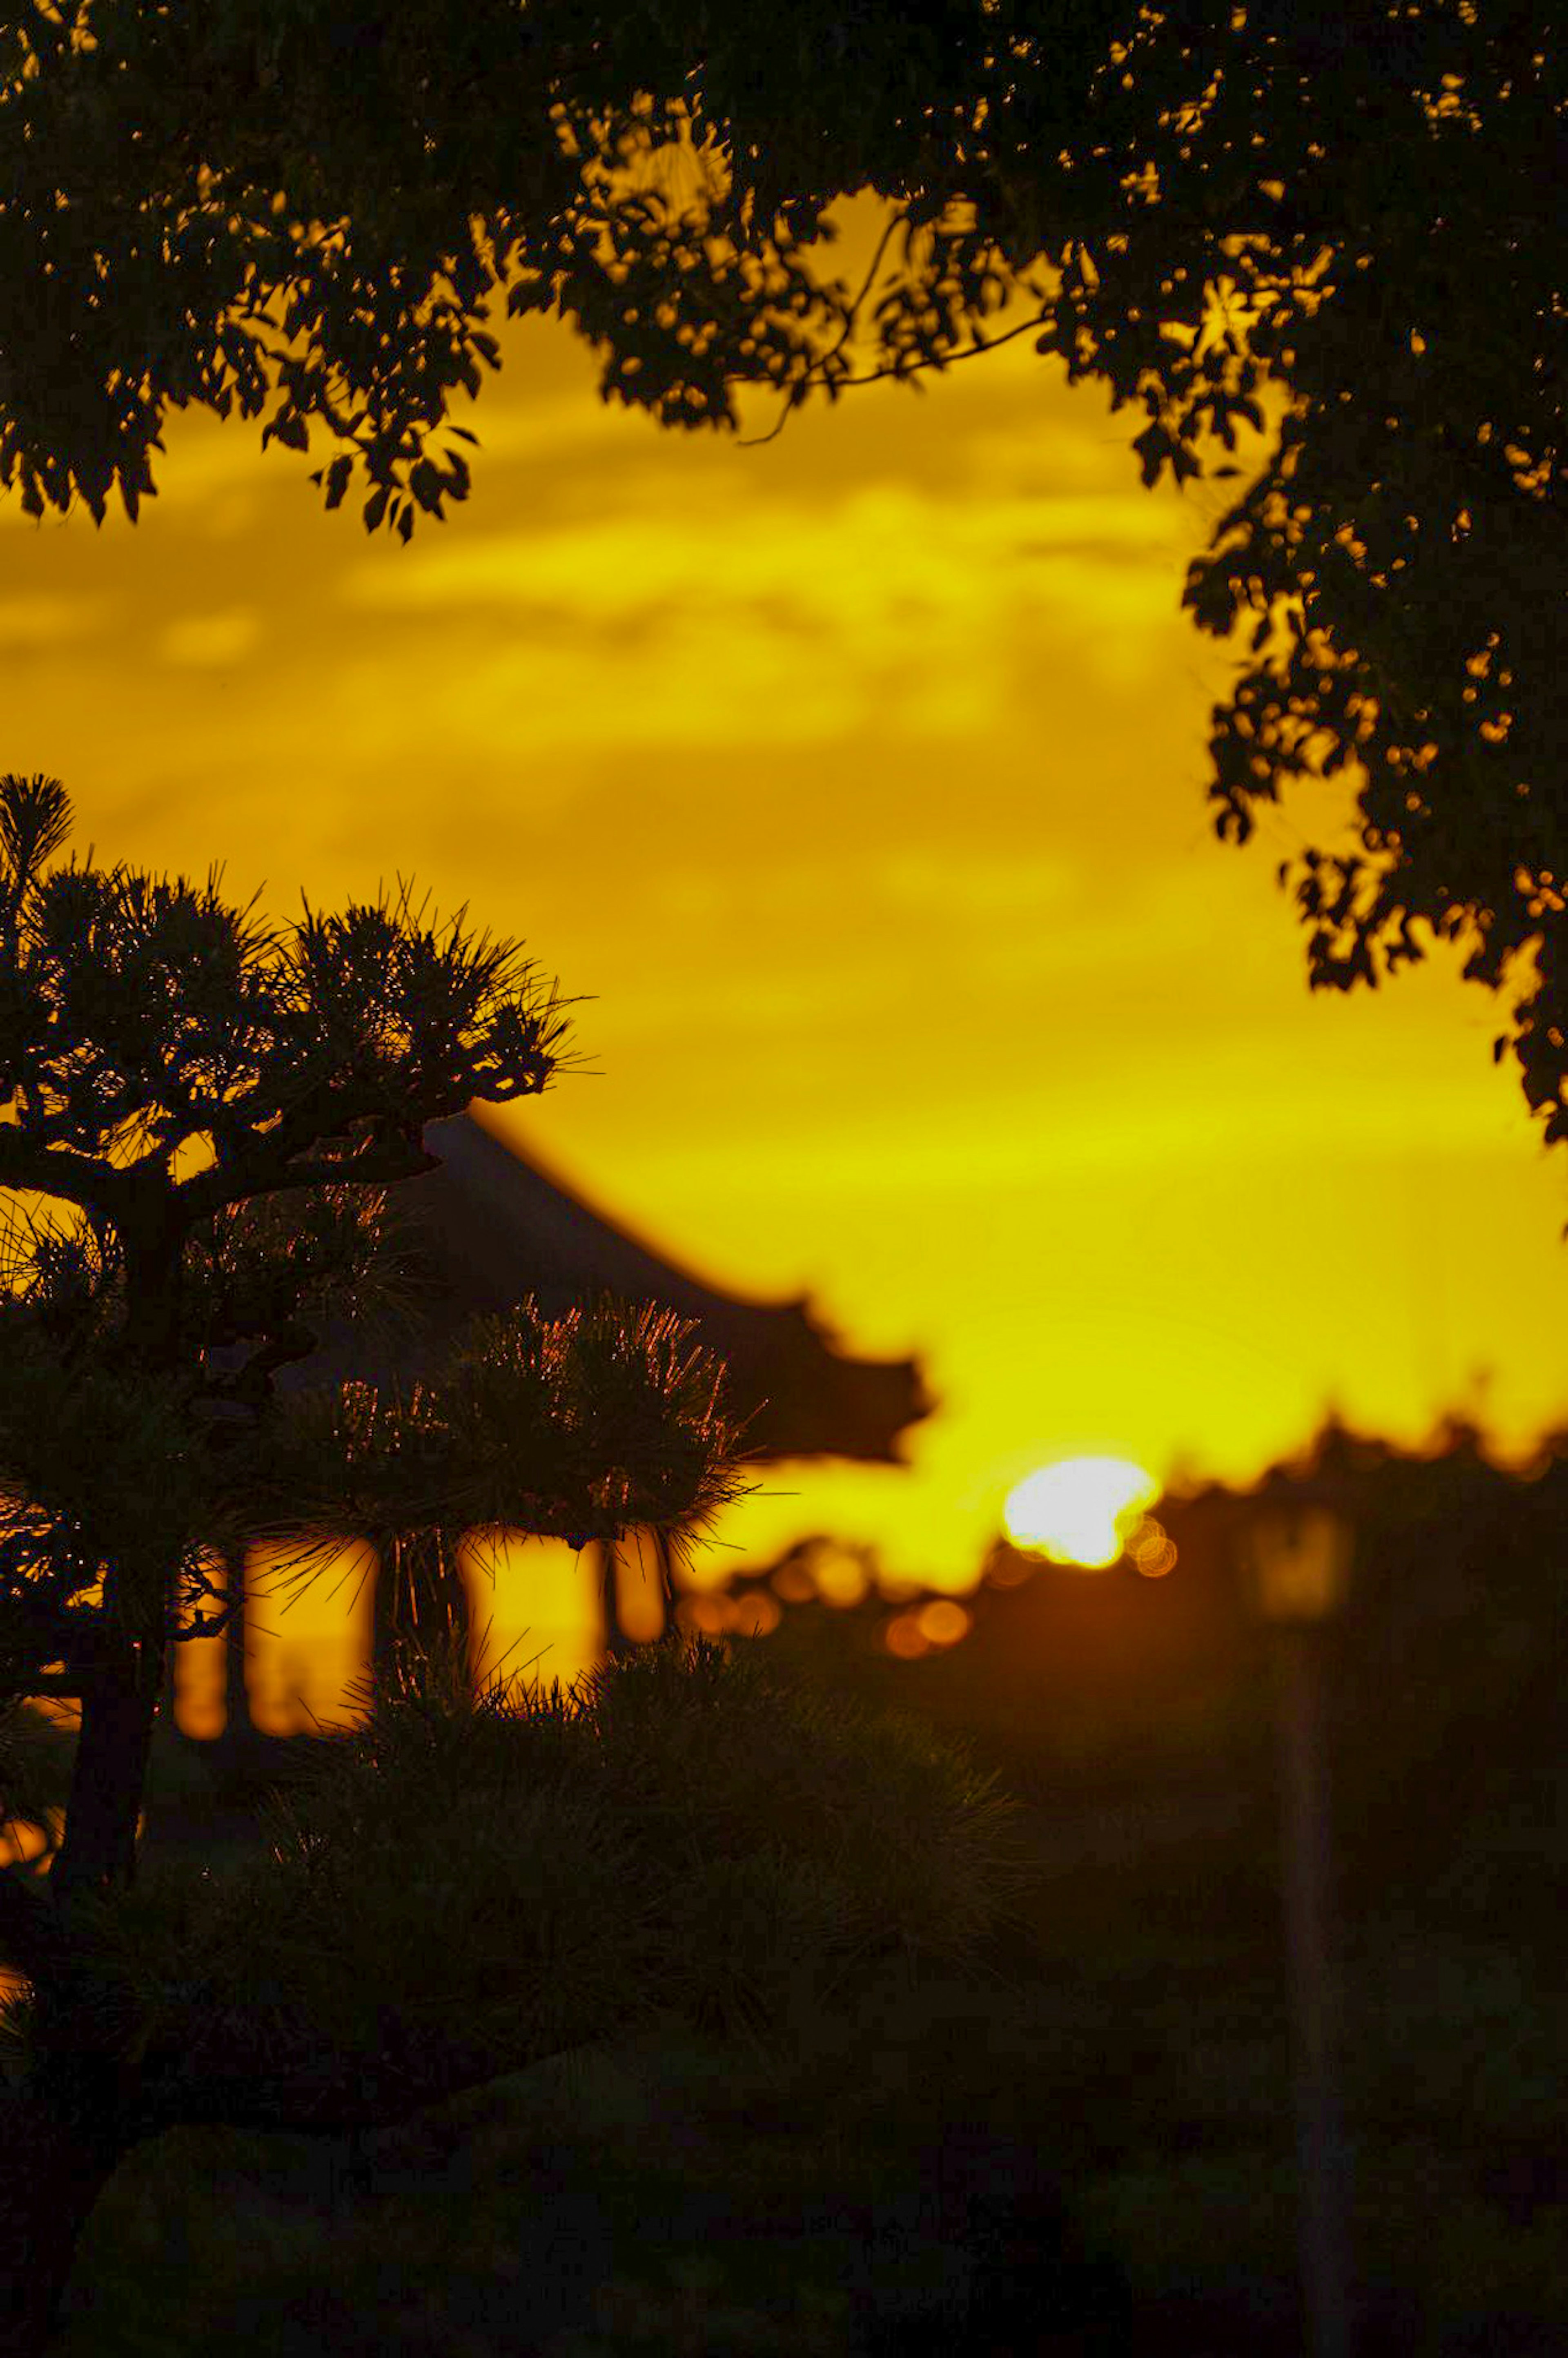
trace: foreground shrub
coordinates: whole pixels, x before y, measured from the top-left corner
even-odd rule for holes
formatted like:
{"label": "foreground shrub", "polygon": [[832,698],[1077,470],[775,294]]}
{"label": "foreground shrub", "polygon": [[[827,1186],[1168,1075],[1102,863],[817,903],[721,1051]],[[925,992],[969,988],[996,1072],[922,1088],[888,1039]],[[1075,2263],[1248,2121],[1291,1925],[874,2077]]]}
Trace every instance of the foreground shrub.
{"label": "foreground shrub", "polygon": [[[142,2062],[146,2125],[205,2120],[325,2127],[395,2116],[457,2087],[667,2016],[781,2041],[795,2006],[822,2004],[857,1967],[889,1952],[971,1966],[1008,1919],[1024,1884],[1010,1801],[928,1730],[813,1691],[752,1654],[676,1636],[563,1687],[494,1681],[475,1699],[450,1654],[409,1660],[399,1686],[371,1700],[362,1723],[309,1744],[267,1808],[268,1852],[227,1873],[160,1866],[94,1907],[91,1937],[96,2010]],[[24,2003],[6,2025],[14,2053],[38,2034]]]}

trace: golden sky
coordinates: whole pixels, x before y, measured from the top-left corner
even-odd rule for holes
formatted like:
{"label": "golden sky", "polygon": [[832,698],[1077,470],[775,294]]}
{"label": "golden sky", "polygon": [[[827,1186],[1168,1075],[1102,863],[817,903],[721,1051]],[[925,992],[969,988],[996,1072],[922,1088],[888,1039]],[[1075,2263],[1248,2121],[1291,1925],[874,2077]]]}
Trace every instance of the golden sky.
{"label": "golden sky", "polygon": [[1309,997],[1299,935],[1273,870],[1318,829],[1309,808],[1276,816],[1246,853],[1216,843],[1204,803],[1206,714],[1224,662],[1178,610],[1184,562],[1206,537],[1218,493],[1148,492],[1099,392],[1067,388],[1023,341],[914,395],[879,385],[799,417],[767,448],[673,436],[596,399],[589,356],[561,330],[532,323],[503,338],[504,364],[469,418],[481,436],[470,503],[405,546],[322,509],[296,454],[258,451],[256,427],[175,416],[157,499],[140,522],[30,521],[0,502],[1,767],[61,775],[97,856],[225,877],[278,915],[413,875],[436,903],[515,936],[577,995],[579,1043],[596,1066],[508,1121],[589,1198],[705,1276],[759,1296],[805,1290],[854,1349],[920,1354],[944,1408],[917,1439],[910,1471],[778,1468],[726,1536],[758,1550],[813,1529],[878,1541],[892,1570],[962,1585],[1015,1477],[1045,1457],[1091,1448],[1243,1480],[1306,1436],[1326,1403],[1397,1438],[1418,1437],[1487,1369],[1487,1421],[1512,1446],[1568,1410],[1567,1172],[1538,1147],[1511,1071],[1492,1067],[1493,1004],[1445,962],[1375,996]]}

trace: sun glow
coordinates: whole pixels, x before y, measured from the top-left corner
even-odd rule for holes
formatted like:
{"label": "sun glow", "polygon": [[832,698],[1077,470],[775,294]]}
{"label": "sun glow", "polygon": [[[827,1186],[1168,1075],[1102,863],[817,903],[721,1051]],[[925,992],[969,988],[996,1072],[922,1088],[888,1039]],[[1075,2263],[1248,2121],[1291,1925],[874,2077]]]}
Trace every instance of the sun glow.
{"label": "sun glow", "polygon": [[1008,1537],[1017,1548],[1092,1570],[1108,1568],[1117,1561],[1143,1510],[1159,1495],[1160,1484],[1146,1469],[1129,1460],[1109,1456],[1076,1456],[1051,1463],[1024,1478],[1008,1495],[1003,1518]]}

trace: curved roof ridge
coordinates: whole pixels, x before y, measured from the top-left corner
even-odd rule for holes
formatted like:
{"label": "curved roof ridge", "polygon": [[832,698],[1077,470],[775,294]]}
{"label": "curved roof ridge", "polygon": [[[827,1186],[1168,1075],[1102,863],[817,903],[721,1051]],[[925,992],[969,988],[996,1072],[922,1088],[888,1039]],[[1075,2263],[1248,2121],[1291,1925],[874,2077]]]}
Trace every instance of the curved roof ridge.
{"label": "curved roof ridge", "polygon": [[[519,1190],[525,1183],[535,1208],[574,1236],[591,1237],[600,1256],[620,1248],[629,1261],[646,1266],[645,1288],[666,1299],[673,1282],[707,1307],[768,1313],[796,1310],[809,1316],[809,1293],[771,1299],[714,1286],[661,1250],[582,1192],[529,1144],[516,1147],[473,1108],[466,1113],[425,1125],[427,1150],[438,1153],[461,1184],[495,1200],[497,1212],[509,1227],[521,1228]],[[536,1250],[541,1238],[530,1221],[525,1228],[530,1249]],[[636,1286],[613,1289],[629,1293],[643,1290]]]}
{"label": "curved roof ridge", "polygon": [[552,1317],[597,1293],[658,1303],[696,1323],[698,1339],[728,1362],[731,1398],[745,1424],[749,1452],[768,1458],[831,1456],[899,1464],[903,1431],[930,1414],[933,1405],[914,1358],[870,1360],[851,1356],[812,1314],[808,1295],[772,1302],[727,1293],[665,1259],[470,1111],[424,1124],[424,1141],[438,1165],[392,1189],[392,1203],[416,1239],[431,1288],[411,1331],[395,1338],[334,1320],[310,1358],[278,1371],[279,1389],[290,1390],[357,1378],[379,1380],[424,1376],[439,1367],[474,1314],[503,1314],[528,1294]]}

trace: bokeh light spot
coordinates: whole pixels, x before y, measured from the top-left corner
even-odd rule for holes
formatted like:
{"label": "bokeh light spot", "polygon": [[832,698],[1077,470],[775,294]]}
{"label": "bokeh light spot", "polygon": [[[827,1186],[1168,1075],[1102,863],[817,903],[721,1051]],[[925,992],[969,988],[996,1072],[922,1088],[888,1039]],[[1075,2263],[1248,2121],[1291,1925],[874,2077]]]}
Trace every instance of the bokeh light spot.
{"label": "bokeh light spot", "polygon": [[845,1610],[859,1606],[867,1595],[871,1584],[870,1573],[860,1554],[846,1548],[827,1544],[813,1552],[810,1571],[818,1595],[830,1606]]}
{"label": "bokeh light spot", "polygon": [[758,1589],[733,1600],[729,1627],[738,1635],[755,1638],[769,1635],[779,1626],[783,1617],[783,1610],[777,1597],[764,1589]]}
{"label": "bokeh light spot", "polygon": [[1146,1516],[1140,1519],[1126,1541],[1126,1551],[1137,1571],[1142,1577],[1155,1579],[1166,1576],[1173,1568],[1178,1559],[1176,1546],[1164,1528],[1155,1518]]}
{"label": "bokeh light spot", "polygon": [[930,1646],[947,1647],[957,1644],[967,1635],[972,1625],[972,1617],[965,1607],[951,1598],[935,1598],[920,1607],[914,1617],[917,1629]]}
{"label": "bokeh light spot", "polygon": [[727,1627],[726,1599],[713,1592],[687,1595],[682,1599],[676,1609],[676,1619],[686,1632],[716,1638]]}
{"label": "bokeh light spot", "polygon": [[885,1625],[882,1633],[882,1640],[888,1651],[902,1660],[914,1660],[930,1650],[930,1642],[920,1629],[918,1614],[910,1612],[898,1615]]}

